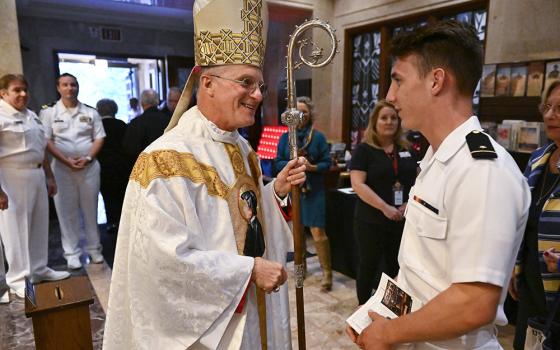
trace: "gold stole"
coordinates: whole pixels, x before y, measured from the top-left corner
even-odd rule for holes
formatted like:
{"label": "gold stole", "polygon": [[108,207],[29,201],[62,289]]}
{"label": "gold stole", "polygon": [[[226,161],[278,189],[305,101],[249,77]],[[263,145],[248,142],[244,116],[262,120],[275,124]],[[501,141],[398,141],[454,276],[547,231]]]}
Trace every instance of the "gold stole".
{"label": "gold stole", "polygon": [[[240,149],[238,145],[228,144],[224,143],[227,152],[234,171],[236,179],[235,184],[231,187],[226,197],[233,225],[238,252],[241,256],[243,254],[246,235],[249,222],[247,218],[244,216],[245,202],[240,196],[247,191],[253,191],[257,198],[257,216],[262,226],[264,236],[266,242],[266,231],[265,222],[263,219],[262,210],[260,205],[262,197],[259,186],[259,181],[261,174],[257,158],[254,152],[250,152],[248,161],[252,177],[248,176]],[[264,292],[261,288],[256,288],[257,305],[258,309],[261,346],[263,350],[267,349],[266,301]]]}

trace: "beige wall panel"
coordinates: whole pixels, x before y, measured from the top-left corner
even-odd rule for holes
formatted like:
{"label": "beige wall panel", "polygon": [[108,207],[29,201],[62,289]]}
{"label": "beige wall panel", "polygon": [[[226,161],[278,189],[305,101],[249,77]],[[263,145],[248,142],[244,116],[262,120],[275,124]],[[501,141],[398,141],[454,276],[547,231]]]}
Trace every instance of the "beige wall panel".
{"label": "beige wall panel", "polygon": [[[305,9],[313,9],[314,5],[319,2],[321,1],[319,0],[267,0],[268,5],[269,4],[276,5],[293,7]],[[328,0],[326,1],[330,1],[332,0]]]}
{"label": "beige wall panel", "polygon": [[514,0],[491,0],[489,6],[489,18],[485,56],[485,63],[497,63],[536,60],[543,59],[560,58],[560,42],[557,37],[560,30],[560,0]]}
{"label": "beige wall panel", "polygon": [[0,2],[0,76],[9,73],[23,73],[18,27],[15,0],[4,0]]}

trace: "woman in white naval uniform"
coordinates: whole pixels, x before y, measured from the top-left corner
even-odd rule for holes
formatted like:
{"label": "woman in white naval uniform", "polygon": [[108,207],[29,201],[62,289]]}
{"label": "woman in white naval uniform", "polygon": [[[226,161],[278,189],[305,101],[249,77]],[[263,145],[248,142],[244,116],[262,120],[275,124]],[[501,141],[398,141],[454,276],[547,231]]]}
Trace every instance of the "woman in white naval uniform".
{"label": "woman in white naval uniform", "polygon": [[28,84],[23,76],[10,74],[0,77],[0,143],[0,186],[7,196],[10,205],[0,211],[0,235],[4,244],[6,259],[9,266],[6,276],[7,283],[13,293],[20,297],[24,296],[25,282],[24,277],[29,276],[32,282],[64,279],[71,275],[65,271],[55,271],[47,267],[48,253],[48,196],[57,193],[54,178],[45,156],[46,141],[43,128],[36,114],[26,108],[28,99],[27,88]]}
{"label": "woman in white naval uniform", "polygon": [[82,252],[79,243],[81,229],[80,218],[82,218],[86,239],[85,251],[89,254],[93,263],[100,263],[104,261],[101,251],[100,237],[97,222],[97,207],[100,188],[100,164],[95,158],[102,146],[106,135],[103,126],[101,118],[95,109],[78,101],[79,86],[76,78],[72,74],[64,73],[57,80],[57,89],[61,97],[53,106],[45,108],[40,112],[40,117],[44,125],[47,138],[47,148],[54,157],[52,164],[53,170],[59,189],[54,201],[60,225],[64,255],[68,263],[68,268],[73,269],[81,268],[80,256]]}

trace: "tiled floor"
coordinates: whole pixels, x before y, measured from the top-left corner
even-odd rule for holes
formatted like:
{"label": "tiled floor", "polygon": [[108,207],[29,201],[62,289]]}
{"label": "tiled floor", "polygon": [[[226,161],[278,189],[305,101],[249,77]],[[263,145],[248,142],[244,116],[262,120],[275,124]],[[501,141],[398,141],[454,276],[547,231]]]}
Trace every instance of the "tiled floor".
{"label": "tiled floor", "polygon": [[[308,264],[308,276],[305,281],[304,288],[306,339],[307,349],[316,350],[358,349],[348,338],[344,332],[345,326],[345,319],[357,308],[357,301],[355,293],[355,281],[335,271],[333,290],[328,293],[321,293],[320,288],[320,282],[321,272],[317,257],[307,258]],[[21,350],[34,349],[31,320],[25,317],[23,300],[19,299],[7,305],[0,305],[0,349]],[[108,297],[111,270],[107,264],[90,265],[86,264],[84,269],[77,271],[77,275],[87,273],[96,295],[95,303],[91,307],[94,349],[101,349],[106,306]],[[291,319],[293,348],[297,350],[297,326],[295,304],[295,290],[293,286],[293,263],[288,263],[288,270],[289,274]],[[57,227],[51,227],[50,255],[54,257],[48,264],[58,269],[65,269],[64,260],[60,257],[61,251],[59,243],[56,238]],[[512,349],[513,327],[509,326],[500,329],[500,341],[505,349]],[[308,250],[313,250],[311,242]]]}
{"label": "tiled floor", "polygon": [[[334,272],[333,290],[329,293],[321,293],[320,288],[321,269],[317,258],[307,258],[308,266],[308,276],[304,283],[304,289],[306,340],[307,349],[316,350],[358,349],[345,334],[345,320],[358,306],[355,288],[355,281],[339,273]],[[295,289],[290,285],[290,304],[293,348],[297,350],[297,325],[295,305]],[[499,340],[504,349],[512,349],[514,326],[499,327]],[[290,275],[289,281],[293,281],[293,264],[289,263],[287,268]]]}

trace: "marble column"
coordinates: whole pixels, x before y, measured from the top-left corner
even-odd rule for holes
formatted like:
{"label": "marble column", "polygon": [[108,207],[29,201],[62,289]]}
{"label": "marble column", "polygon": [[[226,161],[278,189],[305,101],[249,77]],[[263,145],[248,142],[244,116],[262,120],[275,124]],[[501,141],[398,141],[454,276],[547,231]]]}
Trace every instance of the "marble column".
{"label": "marble column", "polygon": [[0,76],[9,73],[17,73],[19,74],[23,72],[17,17],[15,0],[1,0],[0,5]]}

